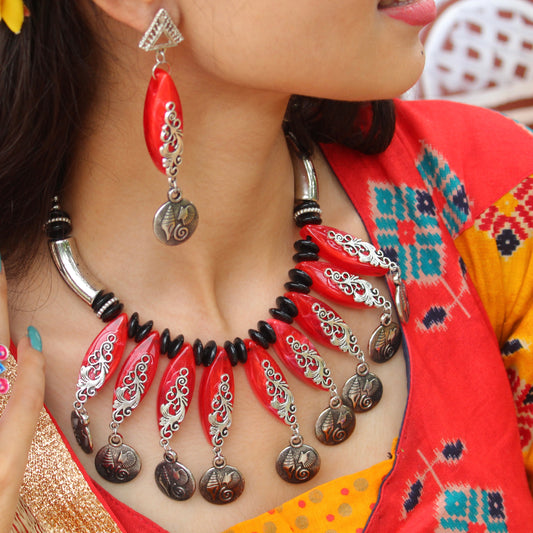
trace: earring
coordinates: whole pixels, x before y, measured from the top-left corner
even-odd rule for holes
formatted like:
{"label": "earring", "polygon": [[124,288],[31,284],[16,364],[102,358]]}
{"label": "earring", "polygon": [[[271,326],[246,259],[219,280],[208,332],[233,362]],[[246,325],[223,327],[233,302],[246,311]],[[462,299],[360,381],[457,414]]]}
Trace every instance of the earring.
{"label": "earring", "polygon": [[184,39],[165,9],[160,9],[138,45],[142,50],[156,52],[156,62],[152,70],[152,75],[146,95],[144,111],[144,131],[147,148],[157,168],[166,175],[169,183],[168,199],[157,211],[154,217],[153,230],[157,238],[165,244],[173,246],[181,243],[188,239],[196,229],[198,222],[198,215],[196,206],[183,197],[177,182],[178,169],[182,161],[183,145],[183,120],[181,104],[176,87],[168,71],[163,67],[168,65],[165,56],[166,49],[177,45]]}

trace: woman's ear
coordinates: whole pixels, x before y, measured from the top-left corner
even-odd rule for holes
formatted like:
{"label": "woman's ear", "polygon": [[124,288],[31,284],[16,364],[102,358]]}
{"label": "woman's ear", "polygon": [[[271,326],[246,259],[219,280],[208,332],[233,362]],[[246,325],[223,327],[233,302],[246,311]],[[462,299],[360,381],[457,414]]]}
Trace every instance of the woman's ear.
{"label": "woman's ear", "polygon": [[114,19],[136,30],[142,34],[146,31],[159,9],[165,8],[175,23],[178,24],[180,12],[176,0],[90,0]]}

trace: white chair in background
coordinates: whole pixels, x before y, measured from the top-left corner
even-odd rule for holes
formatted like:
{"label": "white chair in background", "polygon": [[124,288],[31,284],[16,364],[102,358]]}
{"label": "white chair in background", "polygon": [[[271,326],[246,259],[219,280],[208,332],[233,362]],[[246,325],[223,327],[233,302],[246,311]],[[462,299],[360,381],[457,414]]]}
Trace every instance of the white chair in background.
{"label": "white chair in background", "polygon": [[426,53],[426,68],[417,86],[410,92],[408,97],[448,99],[501,110],[510,116],[527,124],[533,124],[533,0],[454,0],[439,3],[439,15],[424,36]]}

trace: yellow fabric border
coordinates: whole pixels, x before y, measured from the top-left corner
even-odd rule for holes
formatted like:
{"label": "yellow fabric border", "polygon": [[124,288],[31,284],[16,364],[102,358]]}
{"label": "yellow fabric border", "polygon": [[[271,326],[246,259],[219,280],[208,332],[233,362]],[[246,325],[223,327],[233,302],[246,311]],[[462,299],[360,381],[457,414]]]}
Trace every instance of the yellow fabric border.
{"label": "yellow fabric border", "polygon": [[[224,533],[281,533],[305,531],[312,533],[337,533],[349,531],[355,533],[362,532],[365,525],[377,500],[383,478],[390,472],[394,462],[394,454],[390,459],[383,461],[366,470],[338,478],[308,491],[272,510],[227,529]],[[395,453],[397,439],[394,440],[391,454]]]}

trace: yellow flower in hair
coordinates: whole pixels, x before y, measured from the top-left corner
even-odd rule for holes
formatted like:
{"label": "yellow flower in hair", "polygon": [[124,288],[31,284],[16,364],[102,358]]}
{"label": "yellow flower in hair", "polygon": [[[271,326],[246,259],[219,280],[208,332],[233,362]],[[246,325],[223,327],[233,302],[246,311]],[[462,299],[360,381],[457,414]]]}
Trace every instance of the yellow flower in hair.
{"label": "yellow flower in hair", "polygon": [[17,34],[20,33],[24,18],[24,7],[23,0],[0,0],[0,21],[3,20],[11,31]]}

